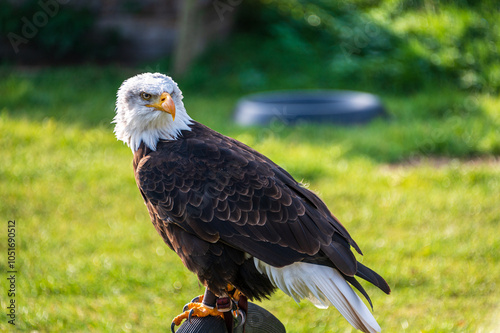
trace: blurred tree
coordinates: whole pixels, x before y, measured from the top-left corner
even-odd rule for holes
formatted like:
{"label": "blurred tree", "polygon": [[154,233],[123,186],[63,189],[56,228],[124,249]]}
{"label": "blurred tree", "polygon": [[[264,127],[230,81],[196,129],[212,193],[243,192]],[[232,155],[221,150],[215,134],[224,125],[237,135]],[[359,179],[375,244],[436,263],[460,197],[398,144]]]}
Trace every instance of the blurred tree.
{"label": "blurred tree", "polygon": [[193,58],[196,54],[196,40],[201,22],[202,12],[197,8],[198,0],[183,0],[181,7],[180,19],[178,21],[178,31],[176,45],[174,53],[174,60],[173,71],[175,76],[180,76],[186,71]]}
{"label": "blurred tree", "polygon": [[231,29],[234,16],[236,9],[242,1],[240,0],[227,2],[220,0],[213,1],[209,0],[183,0],[180,5],[180,13],[177,25],[177,39],[174,54],[173,74],[177,76],[180,76],[187,71],[193,59],[205,49],[209,42],[215,39],[219,39],[228,34]]}

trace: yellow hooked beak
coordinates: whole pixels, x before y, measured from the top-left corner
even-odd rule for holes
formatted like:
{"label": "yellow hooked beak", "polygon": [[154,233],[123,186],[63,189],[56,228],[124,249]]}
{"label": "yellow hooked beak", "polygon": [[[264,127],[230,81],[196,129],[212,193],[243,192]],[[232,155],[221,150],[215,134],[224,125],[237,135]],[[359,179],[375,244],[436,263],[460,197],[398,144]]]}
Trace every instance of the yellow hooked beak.
{"label": "yellow hooked beak", "polygon": [[146,104],[146,106],[150,107],[154,107],[156,109],[160,111],[166,112],[172,115],[173,120],[175,120],[175,104],[170,94],[166,92],[163,92],[155,102],[155,103],[150,104]]}

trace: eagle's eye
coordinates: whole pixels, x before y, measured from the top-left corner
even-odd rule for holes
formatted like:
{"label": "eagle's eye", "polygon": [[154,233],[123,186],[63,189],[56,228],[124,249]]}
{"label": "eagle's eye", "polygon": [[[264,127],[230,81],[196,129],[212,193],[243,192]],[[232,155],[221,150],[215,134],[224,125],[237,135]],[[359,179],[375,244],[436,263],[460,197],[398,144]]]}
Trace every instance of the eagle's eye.
{"label": "eagle's eye", "polygon": [[141,92],[141,94],[140,95],[143,100],[150,100],[152,96],[151,94],[145,92]]}

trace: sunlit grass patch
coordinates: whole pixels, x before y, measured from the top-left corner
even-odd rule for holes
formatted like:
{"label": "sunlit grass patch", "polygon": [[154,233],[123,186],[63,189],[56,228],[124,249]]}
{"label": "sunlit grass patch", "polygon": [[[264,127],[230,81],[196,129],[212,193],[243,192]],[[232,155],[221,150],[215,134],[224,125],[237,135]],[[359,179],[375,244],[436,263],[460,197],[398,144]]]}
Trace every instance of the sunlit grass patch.
{"label": "sunlit grass patch", "polygon": [[[88,127],[55,120],[30,121],[29,117],[15,118],[4,112],[0,119],[1,143],[5,148],[0,171],[3,180],[2,214],[18,222],[19,258],[18,302],[20,306],[17,328],[21,331],[57,332],[62,331],[145,331],[156,332],[168,330],[170,319],[180,311],[184,303],[204,291],[196,279],[164,244],[154,230],[133,179],[130,150],[114,138],[109,126]],[[283,165],[320,195],[351,233],[365,254],[360,260],[386,277],[394,292],[389,297],[366,284],[374,304],[374,314],[385,331],[473,331],[489,322],[492,313],[476,309],[493,309],[498,302],[495,292],[500,275],[499,266],[500,241],[496,237],[500,219],[497,200],[500,177],[499,163],[494,159],[467,161],[456,159],[424,159],[397,164],[381,163],[363,152],[370,140],[365,137],[381,140],[375,129],[390,129],[392,125],[377,124],[372,127],[353,129],[300,127],[295,130],[283,129],[272,135],[254,136],[258,129],[247,131],[222,127],[222,131],[241,133],[236,136]],[[348,323],[333,309],[322,311],[303,301],[299,306],[279,292],[262,304],[285,323],[289,332],[322,331],[352,331]],[[6,318],[2,313],[0,328],[7,329]],[[7,306],[3,298],[0,306]]]}

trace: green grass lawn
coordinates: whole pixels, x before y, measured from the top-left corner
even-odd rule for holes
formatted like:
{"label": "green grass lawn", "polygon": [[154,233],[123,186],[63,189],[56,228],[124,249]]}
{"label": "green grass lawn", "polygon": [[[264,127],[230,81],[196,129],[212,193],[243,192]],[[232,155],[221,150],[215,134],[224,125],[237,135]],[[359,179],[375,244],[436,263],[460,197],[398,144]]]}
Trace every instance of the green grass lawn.
{"label": "green grass lawn", "polygon": [[[374,314],[385,332],[492,332],[500,326],[500,211],[499,207],[500,177],[500,133],[499,97],[485,93],[468,94],[448,86],[404,96],[382,93],[381,97],[393,117],[389,122],[378,121],[366,126],[344,127],[306,125],[290,128],[276,124],[265,129],[235,127],[230,117],[237,95],[203,93],[191,88],[184,92],[186,109],[196,119],[261,151],[316,191],[348,229],[366,255],[361,260],[386,278],[393,291],[389,297],[365,283],[374,304]],[[112,68],[86,67],[23,71],[3,68],[0,84],[0,144],[2,148],[0,213],[6,230],[9,218],[17,221],[17,308],[16,329],[25,332],[166,332],[171,320],[191,298],[203,292],[203,288],[155,232],[133,178],[131,150],[114,138],[110,122],[114,114],[114,96],[121,81],[138,71]],[[304,301],[300,305],[279,292],[262,304],[282,321],[290,332],[349,332],[353,330],[335,309],[321,310]],[[2,273],[0,331],[12,329],[7,320],[6,273]],[[4,256],[0,263],[1,272],[7,271],[5,236],[0,248]]]}

